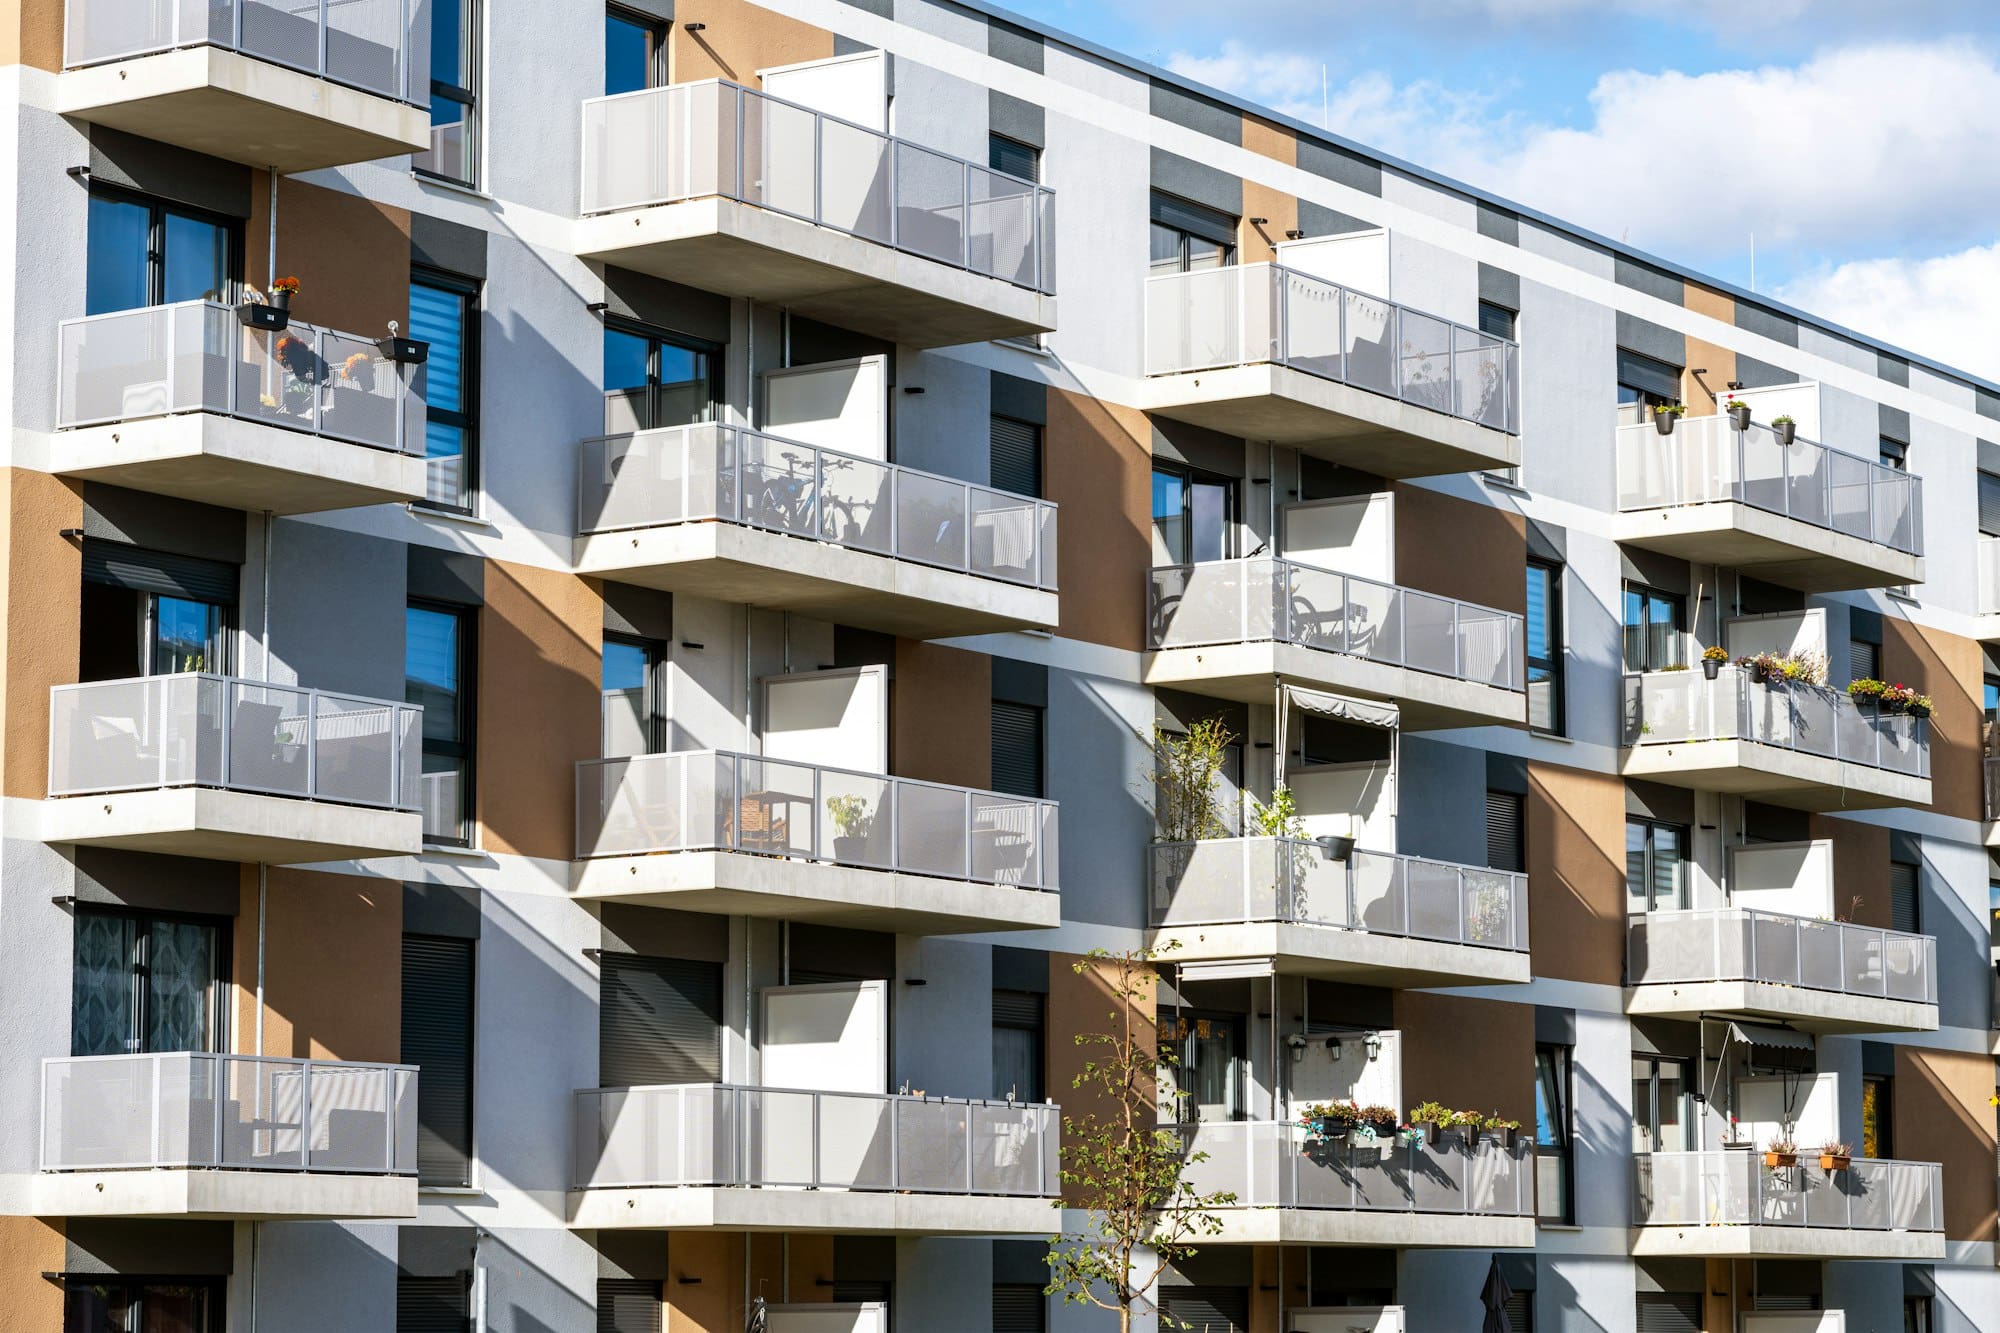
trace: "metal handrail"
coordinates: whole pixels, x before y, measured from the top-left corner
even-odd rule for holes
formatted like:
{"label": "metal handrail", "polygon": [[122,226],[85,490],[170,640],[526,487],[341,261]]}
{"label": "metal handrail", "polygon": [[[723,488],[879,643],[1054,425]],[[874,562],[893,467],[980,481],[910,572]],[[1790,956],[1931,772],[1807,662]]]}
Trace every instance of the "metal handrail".
{"label": "metal handrail", "polygon": [[[1936,1163],[1853,1157],[1845,1171],[1821,1171],[1812,1150],[1800,1150],[1796,1166],[1767,1167],[1756,1149],[1733,1149],[1640,1153],[1633,1158],[1633,1225],[1638,1226],[1776,1226],[1835,1230],[1926,1233],[1942,1231],[1942,1166]],[[1871,1197],[1871,1191],[1888,1191],[1897,1176],[1923,1178],[1917,1194],[1923,1211],[1903,1219],[1909,1225],[1898,1226],[1893,1215],[1879,1223],[1866,1217],[1856,1220],[1856,1200]],[[1663,1163],[1692,1168],[1696,1194],[1693,1215],[1660,1215],[1656,1168]]]}
{"label": "metal handrail", "polygon": [[[1888,948],[1893,944],[1915,953],[1924,982],[1921,1003],[1937,1004],[1936,938],[1930,935],[1742,907],[1653,911],[1633,918],[1628,927],[1628,952],[1638,960],[1630,979],[1634,985],[1707,981],[1735,981],[1776,984],[1864,997],[1901,998],[1889,995]],[[1672,968],[1655,964],[1650,932],[1682,923],[1698,926],[1706,922],[1711,928],[1708,966]],[[1842,983],[1833,987],[1815,985],[1804,952],[1807,931],[1831,932],[1834,939],[1833,974]],[[1766,958],[1758,943],[1760,921],[1766,938],[1790,935],[1793,946],[1790,975],[1777,975],[1759,966]],[[1872,989],[1850,985],[1849,954],[1861,957],[1872,939],[1879,961]],[[1737,966],[1723,948],[1723,926],[1741,922],[1744,942]],[[1684,950],[1668,950],[1674,956],[1685,957]]]}
{"label": "metal handrail", "polygon": [[[1928,779],[1930,775],[1929,718],[1862,708],[1848,695],[1825,686],[1772,680],[1757,687],[1764,693],[1754,693],[1750,673],[1732,664],[1721,666],[1714,681],[1695,671],[1656,671],[1624,674],[1624,745],[1680,744],[1706,740],[1735,740],[1814,755],[1849,764]],[[1645,695],[1648,686],[1681,685],[1699,692],[1688,702],[1686,735],[1660,734],[1646,721]],[[1809,725],[1801,725],[1804,716],[1799,701],[1806,691],[1833,719],[1830,749],[1800,743],[1814,732]],[[1913,770],[1885,762],[1886,753],[1899,747],[1900,738],[1891,735],[1890,718],[1909,723],[1908,741],[1915,748],[1916,762]],[[1858,752],[1849,736],[1858,729],[1868,736],[1864,749]],[[1772,706],[1760,727],[1758,699]],[[1718,705],[1717,695],[1725,691],[1734,696]]]}

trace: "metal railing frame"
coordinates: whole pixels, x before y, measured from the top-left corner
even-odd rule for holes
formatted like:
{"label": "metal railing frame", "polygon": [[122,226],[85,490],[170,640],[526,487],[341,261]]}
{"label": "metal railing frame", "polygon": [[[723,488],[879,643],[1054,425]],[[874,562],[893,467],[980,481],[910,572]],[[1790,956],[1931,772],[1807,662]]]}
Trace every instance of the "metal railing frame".
{"label": "metal railing frame", "polygon": [[[1857,1226],[1853,1219],[1853,1190],[1837,1189],[1845,1220],[1837,1224],[1816,1219],[1806,1222],[1804,1173],[1821,1170],[1816,1163],[1806,1164],[1818,1154],[1801,1149],[1797,1166],[1766,1167],[1756,1149],[1723,1149],[1663,1153],[1640,1153],[1633,1157],[1633,1225],[1696,1228],[1763,1226],[1819,1230],[1846,1230],[1865,1234],[1909,1232],[1924,1234],[1942,1231],[1942,1166],[1936,1163],[1854,1157],[1847,1172],[1827,1173],[1847,1176],[1851,1185],[1856,1173],[1875,1174],[1863,1168],[1881,1167],[1884,1171],[1917,1171],[1934,1177],[1926,1194],[1930,1207],[1929,1224],[1911,1228],[1884,1228]],[[1704,1220],[1652,1221],[1646,1214],[1652,1159],[1658,1157],[1715,1159],[1718,1163],[1747,1158],[1750,1189],[1743,1197],[1744,1217],[1719,1217],[1728,1198],[1727,1184],[1704,1163],[1701,1169]],[[1782,1195],[1767,1189],[1767,1178],[1777,1178],[1780,1173],[1799,1173],[1799,1189]],[[1781,1203],[1799,1202],[1797,1220],[1766,1216],[1766,1200]]]}
{"label": "metal railing frame", "polygon": [[[1691,723],[1705,715],[1709,724],[1704,728],[1689,727],[1707,734],[1659,738],[1646,731],[1632,731],[1633,718],[1625,717],[1623,745],[1686,744],[1709,740],[1736,740],[1927,780],[1930,776],[1929,717],[1911,717],[1910,738],[1920,758],[1915,773],[1882,762],[1886,735],[1880,719],[1891,715],[1859,707],[1850,696],[1828,687],[1776,681],[1758,685],[1744,669],[1725,664],[1712,682],[1691,671],[1626,673],[1623,678],[1628,703],[1636,680],[1642,705],[1645,680],[1668,675],[1700,682],[1707,706],[1690,709]],[[1790,715],[1786,736],[1796,738],[1798,713],[1791,691],[1809,689],[1826,694],[1835,710],[1847,710],[1867,720],[1873,749],[1865,756],[1844,751],[1844,729],[1836,723],[1833,729],[1833,752],[1825,753],[1779,737],[1757,735],[1753,716],[1752,688],[1760,688],[1785,699]],[[1736,691],[1735,718],[1731,720],[1716,706],[1715,695],[1728,681]]]}
{"label": "metal railing frame", "polygon": [[[1654,975],[1649,951],[1647,975],[1633,977],[1632,985],[1727,981],[1782,985],[1865,998],[1895,998],[1888,995],[1887,947],[1892,940],[1916,942],[1922,959],[1926,994],[1923,1003],[1938,1003],[1936,940],[1931,936],[1845,922],[1799,917],[1757,909],[1733,908],[1654,911],[1633,918],[1628,928],[1628,958],[1634,941],[1643,935],[1649,923],[1661,917],[1676,921],[1708,920],[1712,945],[1710,967],[1683,973],[1676,969],[1660,969],[1662,975]],[[1798,945],[1793,954],[1795,981],[1758,975],[1758,920],[1790,923]],[[1843,984],[1834,990],[1812,985],[1806,978],[1804,939],[1807,929],[1835,931],[1839,975]],[[1870,936],[1880,941],[1884,963],[1877,990],[1858,990],[1847,984],[1848,941]],[[1742,968],[1724,966],[1722,938],[1726,927],[1737,920],[1748,924]]]}
{"label": "metal railing frame", "polygon": [[[1258,1208],[1294,1208],[1309,1212],[1404,1213],[1425,1216],[1456,1216],[1502,1218],[1534,1217],[1534,1145],[1523,1136],[1510,1152],[1485,1139],[1468,1155],[1462,1134],[1446,1133],[1437,1148],[1428,1147],[1422,1135],[1397,1133],[1385,1150],[1402,1155],[1397,1203],[1364,1202],[1359,1198],[1361,1182],[1351,1169],[1357,1149],[1353,1142],[1327,1145],[1314,1149],[1334,1160],[1325,1166],[1311,1161],[1306,1153],[1307,1130],[1296,1122],[1257,1122],[1226,1122],[1245,1133],[1266,1128],[1273,1130],[1268,1145],[1258,1144],[1256,1152],[1272,1151],[1282,1159],[1278,1171],[1259,1172],[1253,1152],[1245,1152],[1245,1188],[1235,1191],[1235,1203],[1218,1206],[1218,1211]],[[1462,1187],[1456,1191],[1461,1206],[1456,1211],[1418,1206],[1417,1192],[1412,1185],[1429,1160],[1449,1156],[1467,1157],[1467,1170],[1474,1156],[1499,1156],[1509,1162],[1508,1176],[1513,1186],[1513,1210],[1473,1209],[1470,1192]],[[1347,1166],[1349,1201],[1344,1204],[1302,1203],[1299,1183],[1307,1169],[1339,1170],[1342,1163]],[[1176,1126],[1190,1152],[1204,1151],[1200,1124]],[[1263,1198],[1251,1186],[1262,1173],[1278,1186],[1278,1197]]]}

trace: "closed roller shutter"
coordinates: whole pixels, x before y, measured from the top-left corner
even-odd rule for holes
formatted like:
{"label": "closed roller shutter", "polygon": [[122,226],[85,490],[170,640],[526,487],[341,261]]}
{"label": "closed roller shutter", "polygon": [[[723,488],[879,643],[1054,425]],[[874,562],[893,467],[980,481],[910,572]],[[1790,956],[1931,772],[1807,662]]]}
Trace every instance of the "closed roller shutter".
{"label": "closed roller shutter", "polygon": [[997,415],[991,417],[990,454],[990,484],[1000,490],[1040,498],[1042,491],[1042,428],[1032,423]]}
{"label": "closed roller shutter", "polygon": [[1039,150],[1028,144],[993,133],[989,138],[989,167],[1029,181],[1038,181]]}
{"label": "closed roller shutter", "polygon": [[1047,1326],[1045,1297],[1041,1287],[1028,1284],[996,1284],[993,1289],[992,1333],[1045,1333]]}
{"label": "closed roller shutter", "polygon": [[600,1086],[627,1087],[663,1084],[717,1082],[721,1079],[722,966],[715,963],[606,953],[600,960]]}
{"label": "closed roller shutter", "polygon": [[2000,537],[2000,476],[1983,471],[1978,474],[1978,525],[1981,534]]}
{"label": "closed roller shutter", "polygon": [[1488,791],[1486,804],[1487,844],[1488,866],[1494,869],[1519,872],[1524,869],[1523,799],[1518,793]]}
{"label": "closed roller shutter", "polygon": [[473,1103],[473,1070],[474,940],[407,935],[403,941],[401,1043],[401,1061],[418,1066],[418,1180],[427,1185],[470,1186]]}
{"label": "closed roller shutter", "polygon": [[1513,1292],[1503,1307],[1512,1333],[1533,1333],[1534,1328],[1533,1311],[1533,1290]]}
{"label": "closed roller shutter", "polygon": [[239,565],[129,546],[116,542],[88,539],[83,542],[82,576],[84,581],[222,605],[235,605],[238,599]]}
{"label": "closed roller shutter", "polygon": [[597,1286],[597,1333],[663,1333],[663,1285],[660,1281],[643,1279],[599,1279]]}
{"label": "closed roller shutter", "polygon": [[465,1274],[441,1277],[398,1276],[397,1285],[396,1333],[468,1333],[470,1328],[469,1305],[469,1283]]}
{"label": "closed roller shutter", "polygon": [[1701,1297],[1697,1294],[1671,1293],[1640,1293],[1637,1297],[1637,1333],[1701,1333]]}
{"label": "closed roller shutter", "polygon": [[1044,795],[1043,710],[1029,705],[996,701],[992,705],[991,785],[994,790],[1012,795],[1038,798]]}
{"label": "closed roller shutter", "polygon": [[1850,677],[1856,680],[1879,678],[1879,644],[1858,638],[1850,638]]}
{"label": "closed roller shutter", "polygon": [[1920,881],[1919,867],[1912,863],[1890,862],[1891,926],[1898,931],[1915,934],[1921,930]]}
{"label": "closed roller shutter", "polygon": [[1162,1300],[1164,1312],[1194,1333],[1247,1333],[1249,1298],[1246,1288],[1216,1286],[1188,1286],[1163,1289]]}
{"label": "closed roller shutter", "polygon": [[1651,394],[1670,403],[1680,401],[1681,369],[1648,356],[1621,348],[1617,351],[1617,376],[1620,384]]}

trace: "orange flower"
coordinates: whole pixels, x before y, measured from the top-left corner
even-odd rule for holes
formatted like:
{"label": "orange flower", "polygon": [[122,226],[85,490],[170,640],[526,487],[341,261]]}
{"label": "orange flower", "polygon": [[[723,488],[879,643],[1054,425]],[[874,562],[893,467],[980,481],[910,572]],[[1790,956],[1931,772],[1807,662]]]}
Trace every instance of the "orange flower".
{"label": "orange flower", "polygon": [[300,280],[295,276],[288,276],[274,280],[271,285],[272,293],[296,294],[300,289]]}

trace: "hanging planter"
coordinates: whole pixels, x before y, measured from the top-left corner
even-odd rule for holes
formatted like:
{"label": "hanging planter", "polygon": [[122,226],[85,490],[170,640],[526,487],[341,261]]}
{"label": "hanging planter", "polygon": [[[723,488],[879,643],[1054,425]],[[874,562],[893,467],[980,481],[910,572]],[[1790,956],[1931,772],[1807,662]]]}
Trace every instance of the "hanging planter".
{"label": "hanging planter", "polygon": [[281,311],[289,311],[291,298],[300,290],[300,280],[294,276],[275,279],[271,284],[270,304]]}
{"label": "hanging planter", "polygon": [[1652,410],[1654,423],[1657,431],[1661,436],[1672,436],[1679,417],[1687,410],[1683,404],[1655,405]]}
{"label": "hanging planter", "polygon": [[1727,651],[1717,645],[1704,650],[1701,659],[1701,666],[1706,679],[1712,681],[1718,678],[1720,669],[1728,659]]}
{"label": "hanging planter", "polygon": [[1794,443],[1796,434],[1796,423],[1793,417],[1786,415],[1772,419],[1771,426],[1782,445],[1789,447]]}
{"label": "hanging planter", "polygon": [[287,329],[289,321],[288,311],[281,307],[252,302],[242,302],[235,309],[240,323],[250,329],[269,332],[281,332]]}
{"label": "hanging planter", "polygon": [[1320,848],[1324,860],[1331,862],[1347,862],[1354,851],[1355,840],[1352,836],[1336,835],[1324,835],[1314,839]]}
{"label": "hanging planter", "polygon": [[402,364],[421,364],[427,361],[428,343],[413,339],[391,336],[376,340],[375,346],[385,360]]}
{"label": "hanging planter", "polygon": [[1732,398],[1726,403],[1726,410],[1731,419],[1733,429],[1740,432],[1747,431],[1751,423],[1751,407]]}

